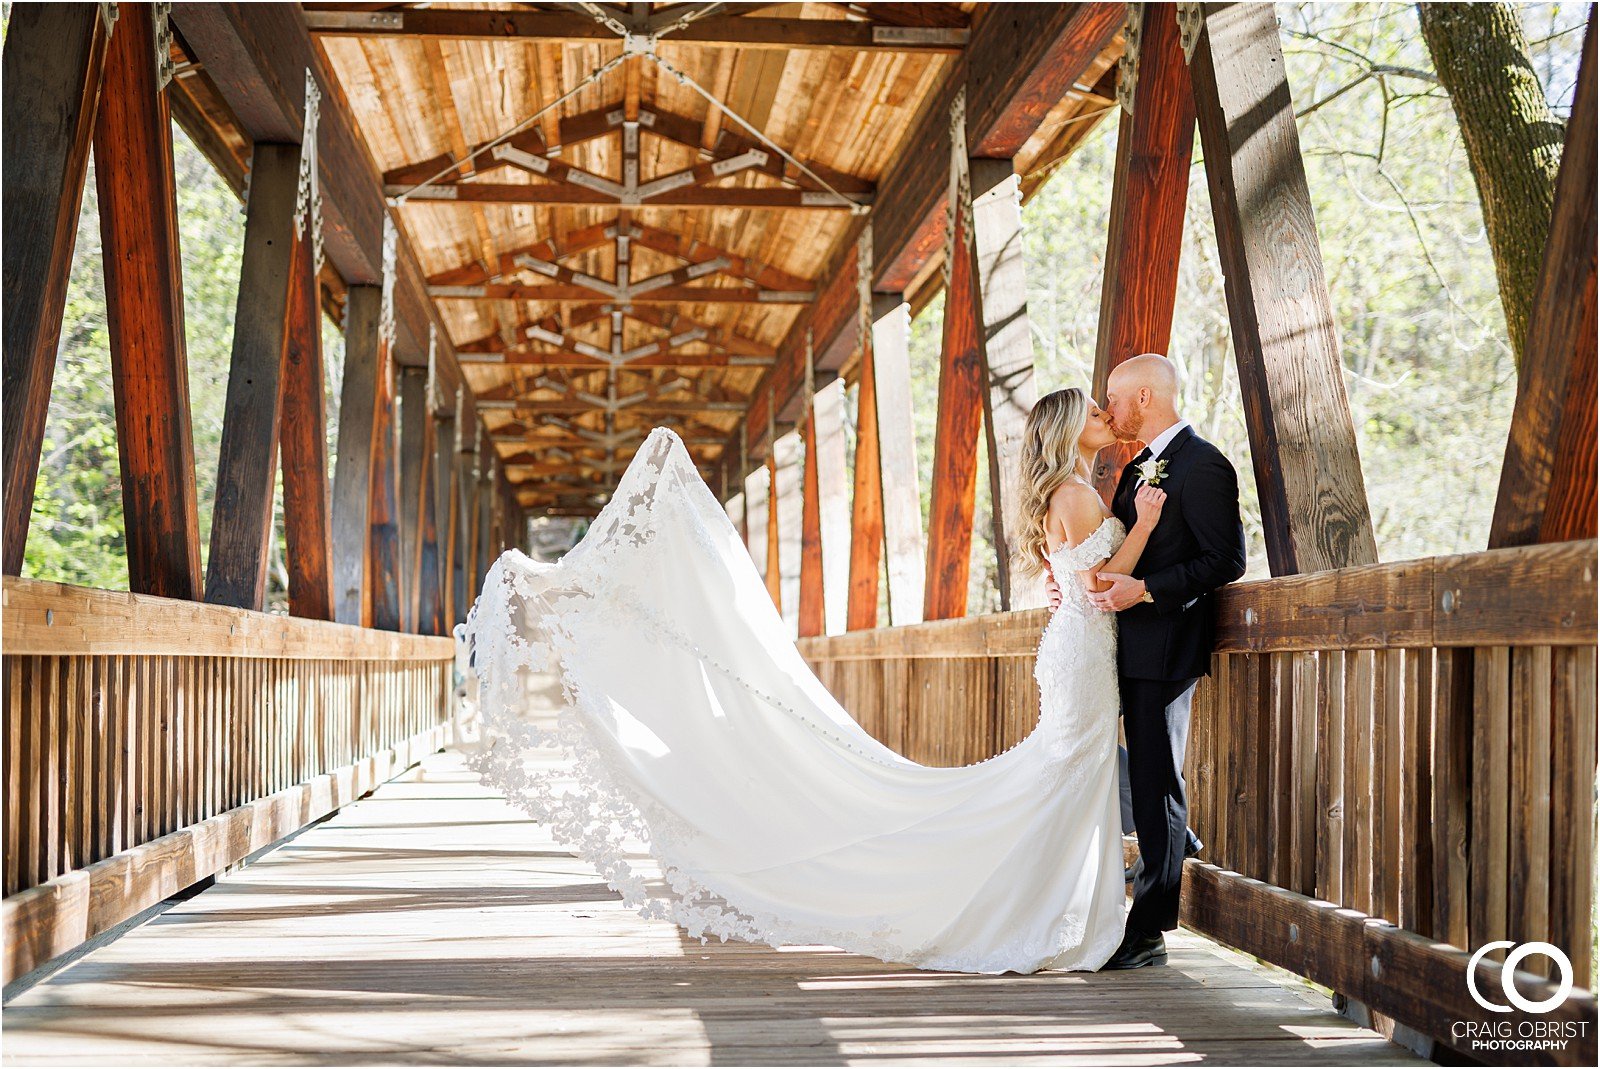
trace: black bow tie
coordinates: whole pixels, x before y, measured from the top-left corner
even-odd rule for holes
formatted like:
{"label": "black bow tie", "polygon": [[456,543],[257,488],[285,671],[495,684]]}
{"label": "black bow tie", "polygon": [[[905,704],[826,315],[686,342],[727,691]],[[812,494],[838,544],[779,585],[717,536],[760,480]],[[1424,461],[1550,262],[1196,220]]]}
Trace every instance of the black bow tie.
{"label": "black bow tie", "polygon": [[1130,465],[1137,466],[1150,459],[1152,454],[1150,449],[1147,446],[1130,461]]}

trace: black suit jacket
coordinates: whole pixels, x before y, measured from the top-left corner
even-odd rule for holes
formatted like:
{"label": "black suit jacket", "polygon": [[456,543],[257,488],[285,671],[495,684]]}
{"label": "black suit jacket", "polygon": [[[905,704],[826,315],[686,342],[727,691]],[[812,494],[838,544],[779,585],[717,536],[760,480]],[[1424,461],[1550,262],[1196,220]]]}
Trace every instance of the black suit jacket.
{"label": "black suit jacket", "polygon": [[[1172,440],[1159,458],[1167,462],[1164,476],[1157,485],[1168,494],[1162,513],[1132,574],[1144,581],[1155,602],[1136,604],[1118,613],[1120,673],[1128,678],[1173,681],[1186,680],[1208,674],[1215,633],[1214,591],[1244,575],[1245,545],[1239,509],[1237,476],[1231,462],[1214,446],[1186,427]],[[1113,498],[1113,511],[1130,529],[1134,524],[1136,468],[1130,464],[1124,470]]]}

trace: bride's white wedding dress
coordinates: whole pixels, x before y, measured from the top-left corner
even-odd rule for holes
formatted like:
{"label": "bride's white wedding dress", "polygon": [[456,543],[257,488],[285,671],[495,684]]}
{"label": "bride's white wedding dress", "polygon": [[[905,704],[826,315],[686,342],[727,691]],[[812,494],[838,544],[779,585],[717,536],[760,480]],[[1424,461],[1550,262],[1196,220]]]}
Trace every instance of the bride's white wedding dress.
{"label": "bride's white wedding dress", "polygon": [[[1043,699],[1039,725],[1022,743],[986,761],[959,768],[923,767],[896,754],[862,730],[813,675],[794,646],[739,535],[672,432],[659,428],[647,439],[582,542],[554,565],[509,550],[490,569],[481,595],[459,635],[477,681],[486,746],[473,761],[483,778],[587,859],[626,903],[691,933],[775,945],[822,944],[921,968],[989,973],[1099,968],[1118,946],[1123,930],[1124,887],[1115,755],[1118,704],[1113,619],[1092,609],[1075,581],[1042,636],[1036,673]],[[1111,555],[1125,533],[1110,517],[1083,545],[1056,551],[1052,563],[1061,576]],[[533,722],[531,694],[557,672],[567,700],[553,733]],[[527,758],[542,746],[558,746],[569,760],[560,776],[532,771]],[[629,862],[646,849],[660,868]]]}

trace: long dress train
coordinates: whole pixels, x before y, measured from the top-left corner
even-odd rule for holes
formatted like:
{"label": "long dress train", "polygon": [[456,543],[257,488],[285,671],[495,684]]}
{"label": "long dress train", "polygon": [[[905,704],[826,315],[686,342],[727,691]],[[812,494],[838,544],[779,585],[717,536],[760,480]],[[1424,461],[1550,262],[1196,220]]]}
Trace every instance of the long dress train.
{"label": "long dress train", "polygon": [[[779,945],[820,944],[927,969],[990,973],[1099,968],[1121,941],[1124,898],[1115,754],[1117,695],[1113,620],[1091,608],[1074,583],[1042,636],[1036,673],[1042,696],[1040,723],[1021,743],[988,760],[954,769],[924,766],[901,757],[866,733],[815,678],[790,639],[738,534],[673,432],[659,428],[648,437],[584,539],[557,563],[540,563],[510,549],[492,567],[460,637],[463,663],[475,677],[486,746],[473,760],[481,777],[584,856],[628,905],[699,935]],[[1110,555],[1124,534],[1110,518],[1087,542],[1052,558],[1059,575]],[[557,672],[566,698],[553,732],[532,722],[530,693]],[[557,746],[567,760],[560,775],[529,771],[530,752]],[[659,864],[659,876],[628,861],[642,848]]]}

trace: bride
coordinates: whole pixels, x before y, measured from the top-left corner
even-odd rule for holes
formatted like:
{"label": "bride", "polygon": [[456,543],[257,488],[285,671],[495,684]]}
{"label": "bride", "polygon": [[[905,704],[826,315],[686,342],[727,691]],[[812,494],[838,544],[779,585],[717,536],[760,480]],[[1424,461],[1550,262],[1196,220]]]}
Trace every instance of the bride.
{"label": "bride", "polygon": [[[476,681],[486,746],[473,760],[483,778],[587,859],[630,907],[680,925],[691,935],[780,945],[821,944],[920,968],[986,973],[1097,969],[1120,945],[1125,894],[1115,756],[1118,695],[1113,618],[1090,606],[1096,571],[1130,572],[1163,505],[1160,490],[1141,491],[1136,525],[1128,533],[1103,507],[1089,480],[1094,453],[1115,440],[1107,418],[1079,388],[1043,396],[1029,416],[1023,449],[1021,523],[1024,565],[1036,574],[1048,566],[1068,593],[1040,640],[1036,673],[1042,699],[1038,726],[1023,741],[997,756],[965,767],[928,767],[904,758],[867,735],[818,681],[796,649],[740,537],[671,430],[652,431],[584,539],[555,565],[509,550],[494,564],[460,637]],[[535,693],[555,673],[566,699],[552,730],[538,721]],[[540,747],[556,747],[566,760],[557,773],[532,760]]]}

